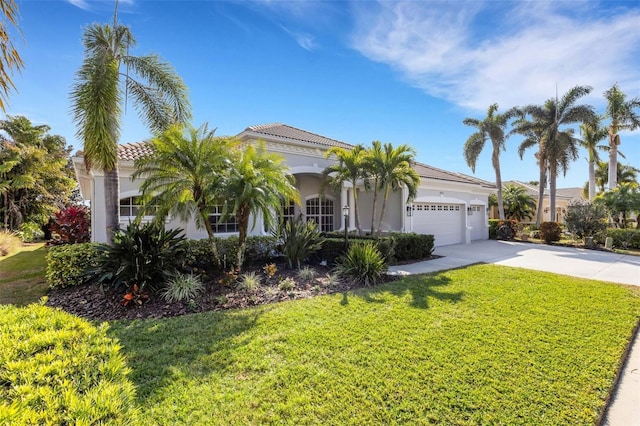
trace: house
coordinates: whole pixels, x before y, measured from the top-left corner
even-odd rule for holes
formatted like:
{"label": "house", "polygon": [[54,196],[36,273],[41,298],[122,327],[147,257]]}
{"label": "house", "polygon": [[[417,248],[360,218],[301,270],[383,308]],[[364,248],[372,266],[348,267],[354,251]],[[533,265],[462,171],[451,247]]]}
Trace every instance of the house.
{"label": "house", "polygon": [[[564,223],[564,215],[567,210],[567,206],[572,202],[586,200],[583,196],[583,189],[578,187],[572,188],[556,188],[556,213],[554,218],[550,211],[550,199],[549,190],[545,189],[542,206],[543,212],[542,217],[542,221],[556,221],[560,223]],[[532,217],[533,222],[537,216],[537,207],[539,196],[539,186],[514,180],[503,182],[505,186],[510,184],[520,186],[525,188],[527,195],[531,196],[535,201],[536,205],[536,209]],[[497,207],[492,209],[492,218],[498,218]]]}
{"label": "house", "polygon": [[[435,245],[467,243],[473,240],[488,238],[488,195],[495,191],[495,185],[463,174],[443,170],[416,162],[414,167],[421,179],[417,197],[408,204],[406,190],[392,192],[388,200],[386,216],[382,226],[383,231],[413,232],[435,235]],[[307,220],[314,220],[322,231],[333,231],[344,230],[343,209],[348,211],[347,230],[355,230],[355,220],[352,207],[354,188],[346,182],[338,192],[328,189],[323,183],[323,170],[335,160],[324,158],[326,152],[332,145],[349,149],[352,145],[283,124],[276,124],[250,126],[236,136],[242,142],[250,144],[260,141],[265,143],[268,151],[282,155],[295,178],[295,184],[300,193],[300,205],[288,204],[283,206],[283,216],[292,218],[301,215]],[[140,181],[132,181],[130,177],[134,171],[134,160],[150,152],[150,146],[144,142],[119,145],[120,201],[120,224],[125,225],[134,219],[139,208],[138,200]],[[87,171],[82,157],[76,156],[73,161],[83,197],[91,201],[92,241],[106,241],[104,210],[103,174],[101,170]],[[365,232],[370,229],[373,194],[357,186],[361,227]],[[221,237],[237,234],[238,226],[233,220],[220,221],[220,208],[211,217],[214,232]],[[187,237],[194,239],[206,238],[206,231],[196,228],[194,222],[182,223],[176,218],[168,218],[166,227],[180,227],[184,229]],[[253,235],[269,235],[270,231],[265,229],[260,218],[256,218],[256,225],[249,233]]]}

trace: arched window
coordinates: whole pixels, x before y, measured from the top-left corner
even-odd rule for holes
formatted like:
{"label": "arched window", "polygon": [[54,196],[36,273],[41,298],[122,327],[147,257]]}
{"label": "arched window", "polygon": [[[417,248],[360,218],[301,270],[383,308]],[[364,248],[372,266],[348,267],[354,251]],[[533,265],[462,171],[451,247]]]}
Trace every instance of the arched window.
{"label": "arched window", "polygon": [[329,232],[334,230],[334,201],[327,198],[315,197],[317,198],[311,198],[306,200],[306,221],[312,220],[316,222],[321,232]]}

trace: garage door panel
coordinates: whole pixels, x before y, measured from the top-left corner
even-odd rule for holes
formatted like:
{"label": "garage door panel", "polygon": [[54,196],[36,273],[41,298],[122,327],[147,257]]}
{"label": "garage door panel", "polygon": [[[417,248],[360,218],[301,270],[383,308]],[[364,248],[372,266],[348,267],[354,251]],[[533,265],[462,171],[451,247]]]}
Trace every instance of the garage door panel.
{"label": "garage door panel", "polygon": [[484,206],[480,205],[470,205],[469,225],[471,228],[471,240],[487,239],[488,235],[485,235],[485,223]]}
{"label": "garage door panel", "polygon": [[413,216],[413,230],[417,233],[434,235],[436,246],[456,244],[464,242],[464,222],[463,218],[465,213],[463,205],[444,204],[435,204],[428,203],[414,205]]}

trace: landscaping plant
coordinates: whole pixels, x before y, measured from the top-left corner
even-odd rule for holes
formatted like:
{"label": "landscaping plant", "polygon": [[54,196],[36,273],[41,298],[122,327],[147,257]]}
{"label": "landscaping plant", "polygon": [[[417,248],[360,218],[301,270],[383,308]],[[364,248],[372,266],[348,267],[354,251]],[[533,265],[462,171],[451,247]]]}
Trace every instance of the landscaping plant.
{"label": "landscaping plant", "polygon": [[351,244],[348,251],[343,257],[339,259],[336,269],[337,274],[353,282],[367,286],[375,285],[383,276],[387,270],[387,266],[382,255],[374,242],[369,242]]}
{"label": "landscaping plant", "polygon": [[594,238],[600,237],[606,232],[607,226],[607,210],[603,205],[595,203],[577,201],[569,203],[564,219],[569,232],[584,240],[589,237]]}
{"label": "landscaping plant", "polygon": [[0,230],[0,256],[6,256],[12,253],[17,250],[21,246],[21,242],[18,236],[13,233],[9,231],[4,230]]}
{"label": "landscaping plant", "polygon": [[554,242],[560,241],[562,233],[562,229],[557,222],[542,222],[540,226],[540,237],[543,239],[545,243],[550,244]]}
{"label": "landscaping plant", "polygon": [[192,274],[186,274],[178,273],[166,282],[166,287],[162,294],[165,300],[169,302],[187,302],[194,299],[200,292],[204,290],[204,286],[199,277]]}
{"label": "landscaping plant", "polygon": [[98,243],[82,243],[80,244],[54,246],[49,248],[46,257],[46,277],[50,289],[61,288],[83,284],[94,277],[91,275],[86,272],[94,270],[98,267],[98,258],[100,251],[99,247],[105,247]]}
{"label": "landscaping plant", "polygon": [[66,243],[70,244],[88,242],[90,241],[90,219],[88,209],[84,206],[71,205],[55,214],[55,218],[50,225],[50,230],[57,235],[58,239],[62,243]]}
{"label": "landscaping plant", "polygon": [[322,246],[323,239],[318,229],[317,224],[313,221],[304,221],[300,216],[296,219],[287,221],[284,225],[280,227],[279,236],[282,240],[283,244],[282,250],[287,262],[288,267],[291,269],[295,268],[300,269],[302,262],[306,260],[309,256],[319,250]]}

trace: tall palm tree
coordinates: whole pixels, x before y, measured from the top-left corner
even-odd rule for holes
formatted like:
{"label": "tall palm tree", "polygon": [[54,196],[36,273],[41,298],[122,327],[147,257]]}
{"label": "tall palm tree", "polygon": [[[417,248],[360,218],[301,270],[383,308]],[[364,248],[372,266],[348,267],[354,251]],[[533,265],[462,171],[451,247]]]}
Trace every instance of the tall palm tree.
{"label": "tall palm tree", "polygon": [[478,130],[468,138],[464,146],[464,156],[467,163],[474,173],[477,160],[486,142],[490,140],[492,144],[492,165],[495,171],[497,192],[498,206],[500,219],[505,219],[502,192],[502,183],[499,156],[500,158],[500,152],[505,150],[505,142],[508,136],[504,134],[508,122],[515,112],[512,109],[504,114],[496,114],[498,108],[498,104],[492,104],[488,109],[486,117],[482,120],[471,118],[464,118],[463,124],[469,126],[474,127]]}
{"label": "tall palm tree", "polygon": [[408,145],[404,144],[394,148],[392,144],[386,143],[383,148],[383,156],[374,162],[378,166],[375,171],[379,176],[379,183],[383,193],[383,202],[377,228],[377,234],[380,233],[383,220],[385,216],[388,198],[391,190],[397,191],[404,187],[408,190],[407,202],[416,197],[417,193],[417,189],[420,183],[420,178],[416,171],[413,169],[412,164],[415,160],[416,151]]}
{"label": "tall palm tree", "polygon": [[376,140],[372,142],[371,148],[367,149],[364,164],[365,172],[367,176],[364,181],[366,191],[369,191],[373,185],[373,199],[370,231],[372,235],[375,233],[375,225],[378,193],[380,189],[380,175],[379,170],[381,170],[384,157],[382,143]]}
{"label": "tall palm tree", "polygon": [[0,110],[6,111],[6,103],[9,92],[16,88],[11,78],[12,71],[19,71],[24,67],[23,62],[9,35],[9,30],[6,24],[8,23],[15,27],[19,30],[18,25],[18,7],[15,0],[0,0],[0,10],[6,19],[0,20],[0,37],[2,49],[0,56]]}
{"label": "tall palm tree", "polygon": [[596,116],[592,106],[586,105],[575,105],[578,99],[590,93],[593,88],[586,86],[575,86],[560,98],[554,98],[548,99],[543,106],[530,105],[521,110],[531,118],[528,126],[521,124],[524,128],[533,131],[539,138],[539,156],[545,158],[548,172],[550,199],[550,209],[552,213],[552,220],[555,220],[556,188],[557,174],[559,170],[566,172],[570,162],[577,158],[577,141],[573,134],[573,130],[564,126],[580,123],[595,121]]}
{"label": "tall palm tree", "polygon": [[141,177],[145,179],[140,187],[145,203],[144,210],[152,210],[157,221],[163,221],[169,214],[178,217],[185,222],[191,217],[195,217],[197,226],[206,230],[212,250],[214,264],[219,266],[220,262],[215,236],[209,218],[216,206],[223,204],[220,188],[232,164],[229,158],[229,152],[234,149],[236,142],[232,140],[214,137],[214,131],[209,131],[206,124],[197,129],[174,125],[151,140],[152,152],[148,155],[137,159],[135,163],[136,169],[132,176],[132,180]]}
{"label": "tall palm tree", "polygon": [[93,24],[85,29],[83,39],[85,58],[76,75],[76,81],[71,92],[72,108],[78,136],[83,142],[84,157],[87,168],[96,167],[104,170],[105,200],[107,239],[111,244],[113,232],[119,228],[119,198],[118,143],[120,136],[121,118],[126,101],[131,98],[140,118],[155,133],[163,131],[172,124],[188,122],[191,116],[186,86],[171,66],[156,55],[136,56],[129,55],[129,49],[137,43],[128,27],[114,22],[114,26]]}
{"label": "tall palm tree", "polygon": [[608,129],[600,127],[600,121],[599,117],[596,121],[583,123],[580,127],[580,130],[582,138],[579,143],[582,147],[586,148],[588,157],[588,171],[589,175],[588,188],[588,194],[589,200],[593,200],[596,194],[595,164],[600,161],[598,150],[605,150],[605,147],[597,145],[599,142],[607,137]]}
{"label": "tall palm tree", "polygon": [[351,149],[347,149],[340,147],[332,147],[325,153],[325,158],[335,157],[339,163],[328,166],[324,171],[324,175],[329,176],[330,185],[336,189],[341,189],[344,182],[348,182],[352,185],[354,208],[355,225],[359,235],[361,234],[361,229],[359,217],[357,182],[366,178],[365,161],[367,153],[363,145],[357,145]]}
{"label": "tall palm tree", "polygon": [[237,267],[239,272],[243,264],[249,225],[249,217],[253,217],[253,227],[260,212],[265,226],[271,229],[276,223],[273,211],[280,211],[282,198],[299,203],[299,193],[295,186],[295,179],[284,162],[284,158],[276,154],[267,153],[264,143],[257,146],[250,145],[241,150],[236,151],[232,157],[233,167],[227,168],[227,174],[220,189],[220,194],[225,201],[222,213],[222,218],[234,215],[239,226],[239,245],[237,255]]}
{"label": "tall palm tree", "polygon": [[626,102],[626,94],[619,89],[616,82],[609,91],[608,89],[604,94],[608,104],[604,115],[611,120],[608,128],[609,144],[609,189],[615,189],[617,185],[617,150],[621,142],[620,138],[619,131],[624,130],[634,130],[640,128],[640,117],[634,110],[640,108],[640,98],[635,98]]}

